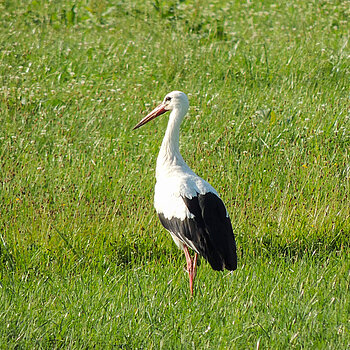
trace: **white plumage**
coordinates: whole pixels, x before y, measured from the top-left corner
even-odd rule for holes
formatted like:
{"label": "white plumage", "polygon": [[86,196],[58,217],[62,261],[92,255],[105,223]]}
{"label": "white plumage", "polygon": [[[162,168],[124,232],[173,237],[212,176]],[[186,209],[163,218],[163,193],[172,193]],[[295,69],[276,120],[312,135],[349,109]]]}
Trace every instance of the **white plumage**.
{"label": "white plumage", "polygon": [[[202,255],[216,271],[225,268],[232,270],[236,269],[237,265],[236,246],[231,224],[227,211],[218,194],[212,186],[193,172],[185,162],[179,151],[179,137],[180,125],[189,107],[188,97],[182,92],[174,91],[166,95],[163,102],[137,124],[134,130],[167,111],[171,110],[166,131],[157,160],[154,205],[158,215],[163,225],[170,233],[177,246],[185,251],[190,281],[190,290],[193,295],[193,282],[196,272],[197,254]],[[191,259],[187,247],[195,250],[195,258]]]}
{"label": "white plumage", "polygon": [[165,173],[156,178],[157,181],[155,187],[154,206],[158,214],[161,213],[168,219],[175,217],[181,220],[188,218],[193,218],[193,214],[190,213],[183,200],[184,197],[191,199],[199,194],[203,195],[209,192],[218,195],[214,188],[208,183],[194,174],[182,173],[180,171],[176,171],[174,175],[167,177]]}

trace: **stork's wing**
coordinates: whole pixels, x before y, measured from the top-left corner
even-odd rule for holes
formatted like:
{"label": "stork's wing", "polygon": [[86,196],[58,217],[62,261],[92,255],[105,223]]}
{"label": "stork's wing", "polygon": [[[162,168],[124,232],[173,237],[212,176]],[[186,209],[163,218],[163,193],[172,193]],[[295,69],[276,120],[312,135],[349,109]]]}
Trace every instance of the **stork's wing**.
{"label": "stork's wing", "polygon": [[236,245],[230,219],[227,215],[226,209],[221,199],[214,193],[209,192],[205,194],[199,194],[191,199],[183,197],[184,202],[189,211],[193,215],[183,220],[173,218],[169,220],[160,214],[159,216],[163,226],[171,232],[184,243],[195,250],[207,260],[214,270],[222,270],[225,268],[229,270],[235,270],[237,267]]}

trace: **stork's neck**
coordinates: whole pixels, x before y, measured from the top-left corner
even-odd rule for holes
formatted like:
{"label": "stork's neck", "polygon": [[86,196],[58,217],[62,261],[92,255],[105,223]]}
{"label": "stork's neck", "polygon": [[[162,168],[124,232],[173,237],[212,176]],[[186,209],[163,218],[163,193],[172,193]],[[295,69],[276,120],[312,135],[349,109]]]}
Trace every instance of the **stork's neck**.
{"label": "stork's neck", "polygon": [[184,115],[183,111],[178,109],[174,109],[169,116],[169,120],[165,135],[163,140],[157,160],[157,167],[156,176],[158,177],[159,173],[167,168],[171,168],[175,166],[188,167],[180,153],[179,146],[179,139],[180,125]]}

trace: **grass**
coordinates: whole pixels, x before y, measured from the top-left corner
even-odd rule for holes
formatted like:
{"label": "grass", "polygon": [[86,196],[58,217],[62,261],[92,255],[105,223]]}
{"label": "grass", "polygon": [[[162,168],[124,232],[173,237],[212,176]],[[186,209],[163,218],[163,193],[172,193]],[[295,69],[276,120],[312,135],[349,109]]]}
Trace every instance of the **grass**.
{"label": "grass", "polygon": [[[88,347],[159,348],[346,348],[350,346],[349,325],[349,252],[350,232],[349,181],[349,10],[346,2],[336,1],[228,2],[221,0],[205,3],[181,1],[128,2],[96,1],[32,2],[18,1],[0,3],[0,115],[2,127],[0,131],[0,275],[0,343],[2,348],[83,348]],[[239,252],[239,269],[232,274],[217,274],[203,261],[199,269],[194,299],[189,299],[187,276],[183,273],[184,258],[161,227],[152,208],[155,160],[167,122],[166,116],[133,133],[131,128],[170,91],[175,89],[185,91],[190,97],[190,116],[183,123],[181,141],[183,156],[195,171],[214,185],[222,196],[232,219]]]}
{"label": "grass", "polygon": [[[82,270],[62,276],[46,276],[31,278],[28,273],[7,288],[10,300],[1,300],[6,309],[3,328],[8,328],[2,342],[43,347],[62,347],[82,348],[92,344],[101,348],[105,346],[127,348],[208,348],[217,347],[256,348],[258,343],[262,347],[287,348],[292,347],[325,348],[333,344],[345,345],[348,340],[347,326],[349,311],[349,305],[346,293],[349,289],[349,255],[340,257],[333,254],[320,263],[320,259],[303,259],[292,264],[288,261],[263,260],[255,264],[250,260],[243,260],[239,273],[221,275],[212,273],[209,267],[203,264],[199,271],[197,292],[193,300],[189,300],[185,273],[180,268],[176,269],[168,263],[163,265],[153,262],[125,270],[115,266],[105,270]],[[19,310],[17,304],[22,305],[25,299],[27,304],[23,310]]]}

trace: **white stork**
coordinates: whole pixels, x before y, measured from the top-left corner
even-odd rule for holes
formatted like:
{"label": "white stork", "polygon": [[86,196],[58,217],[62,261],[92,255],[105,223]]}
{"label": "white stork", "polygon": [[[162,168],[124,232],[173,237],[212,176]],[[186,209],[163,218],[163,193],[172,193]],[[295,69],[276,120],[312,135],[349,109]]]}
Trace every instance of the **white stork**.
{"label": "white stork", "polygon": [[[185,93],[178,91],[174,91],[166,95],[162,103],[138,123],[133,129],[136,129],[167,111],[171,111],[166,131],[157,160],[154,206],[162,224],[170,233],[177,246],[185,252],[191,295],[193,295],[193,283],[196,272],[198,254],[204,257],[214,270],[235,270],[237,266],[236,244],[229,216],[223,203],[215,189],[207,182],[194,173],[185,162],[179,151],[179,137],[180,125],[189,107],[189,102]],[[194,258],[191,258],[188,247],[195,251]]]}

